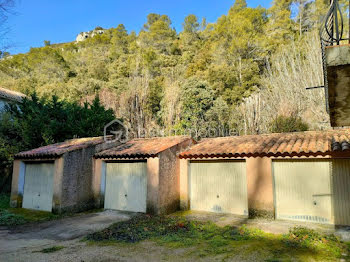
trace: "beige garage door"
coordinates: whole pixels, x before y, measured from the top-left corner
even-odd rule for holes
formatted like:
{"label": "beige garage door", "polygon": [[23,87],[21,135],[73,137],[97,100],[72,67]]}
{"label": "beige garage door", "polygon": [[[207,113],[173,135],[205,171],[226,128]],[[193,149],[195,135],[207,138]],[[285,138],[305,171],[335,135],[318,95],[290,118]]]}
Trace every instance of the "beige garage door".
{"label": "beige garage door", "polygon": [[110,209],[146,213],[147,181],[147,166],[146,162],[122,162],[120,163],[107,163],[106,173],[105,201],[104,206],[106,209]]}
{"label": "beige garage door", "polygon": [[192,210],[225,213],[230,213],[240,215],[248,215],[247,189],[246,174],[246,168],[245,161],[191,161],[190,166],[189,188],[190,192],[190,206]]}
{"label": "beige garage door", "polygon": [[332,223],[332,206],[331,183],[330,168],[331,170],[331,162],[326,160],[291,160],[281,161],[273,161],[273,169],[275,193],[275,209],[277,219],[286,219],[307,221],[325,223]]}
{"label": "beige garage door", "polygon": [[350,159],[338,159],[332,161],[333,165],[333,180],[334,208],[334,217],[335,221],[334,221],[336,225],[343,225],[350,226]]}
{"label": "beige garage door", "polygon": [[52,211],[53,186],[54,164],[52,163],[29,163],[25,165],[25,176],[23,202],[22,207],[24,208],[37,210],[48,211]]}

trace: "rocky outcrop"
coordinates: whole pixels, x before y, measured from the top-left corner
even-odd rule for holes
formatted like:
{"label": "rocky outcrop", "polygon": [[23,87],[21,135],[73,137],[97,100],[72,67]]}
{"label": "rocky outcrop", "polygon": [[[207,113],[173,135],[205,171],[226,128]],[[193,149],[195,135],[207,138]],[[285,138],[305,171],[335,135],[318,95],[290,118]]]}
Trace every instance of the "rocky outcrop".
{"label": "rocky outcrop", "polygon": [[76,42],[80,42],[86,40],[87,38],[91,38],[95,36],[96,35],[100,35],[104,33],[105,31],[105,29],[101,28],[96,28],[93,30],[91,30],[87,32],[81,32],[81,33],[77,35],[76,40]]}

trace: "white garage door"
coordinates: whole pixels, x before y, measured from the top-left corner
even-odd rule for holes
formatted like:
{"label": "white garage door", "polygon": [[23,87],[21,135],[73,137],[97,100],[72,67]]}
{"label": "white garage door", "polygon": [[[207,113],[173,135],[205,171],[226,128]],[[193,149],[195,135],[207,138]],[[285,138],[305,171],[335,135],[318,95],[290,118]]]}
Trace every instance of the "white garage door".
{"label": "white garage door", "polygon": [[334,217],[336,225],[343,225],[350,226],[350,159],[337,159],[332,161],[333,166],[332,171],[333,169],[333,178],[334,210]]}
{"label": "white garage door", "polygon": [[107,163],[106,174],[106,181],[105,198],[104,207],[107,209],[123,210],[124,211],[141,212],[146,213],[147,181],[147,166],[146,162],[131,162],[127,163],[123,163]]}
{"label": "white garage door", "polygon": [[53,185],[54,165],[53,163],[29,163],[25,165],[25,176],[24,189],[23,202],[22,207],[24,208],[37,210],[48,211],[52,211]]}
{"label": "white garage door", "polygon": [[246,168],[245,161],[192,161],[190,165],[190,190],[190,206],[192,210],[225,213],[230,213],[240,215],[248,215],[247,187],[246,174]]}
{"label": "white garage door", "polygon": [[273,168],[275,192],[275,208],[277,219],[286,219],[308,221],[324,223],[332,223],[332,206],[331,183],[330,169],[331,165],[330,161],[324,160],[288,160],[284,161],[273,161]]}

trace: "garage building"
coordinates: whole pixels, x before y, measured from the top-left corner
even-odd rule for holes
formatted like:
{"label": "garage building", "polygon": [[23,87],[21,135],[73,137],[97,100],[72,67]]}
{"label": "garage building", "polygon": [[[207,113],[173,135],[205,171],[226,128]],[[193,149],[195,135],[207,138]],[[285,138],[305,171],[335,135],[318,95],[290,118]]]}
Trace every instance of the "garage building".
{"label": "garage building", "polygon": [[138,139],[134,139],[116,147],[101,152],[95,155],[94,188],[94,195],[96,202],[96,206],[102,207],[108,209],[156,214],[165,214],[178,210],[179,206],[179,161],[177,154],[192,145],[193,141],[190,137],[184,136],[176,136],[174,137]]}
{"label": "garage building", "polygon": [[341,225],[350,225],[350,129],[345,129],[325,131],[318,131],[230,137],[204,139],[186,151],[180,154],[180,190],[181,208],[195,210],[237,214],[247,216],[266,216],[278,219],[285,219]]}
{"label": "garage building", "polygon": [[58,213],[65,212],[73,212],[85,210],[94,207],[92,192],[93,158],[95,153],[116,145],[116,143],[105,143],[103,137],[96,137],[94,138],[86,138],[74,139],[61,143],[53,144],[17,154],[15,157],[13,171],[11,197],[11,206]]}

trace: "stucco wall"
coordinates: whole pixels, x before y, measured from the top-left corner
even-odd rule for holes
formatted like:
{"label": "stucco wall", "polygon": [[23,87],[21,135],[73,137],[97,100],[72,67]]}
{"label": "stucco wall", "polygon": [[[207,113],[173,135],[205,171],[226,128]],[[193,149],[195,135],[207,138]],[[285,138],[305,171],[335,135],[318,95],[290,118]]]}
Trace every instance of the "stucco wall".
{"label": "stucco wall", "polygon": [[63,155],[64,162],[63,167],[61,201],[60,205],[56,207],[60,212],[75,211],[79,211],[88,209],[94,207],[93,198],[93,193],[91,189],[92,187],[93,156],[95,152],[95,147],[90,147],[79,150],[70,152]]}
{"label": "stucco wall", "polygon": [[254,217],[255,216],[274,217],[274,210],[273,187],[272,169],[271,162],[271,158],[261,158],[246,158],[247,177],[248,201],[249,215]]}
{"label": "stucco wall", "polygon": [[162,214],[166,214],[171,213],[179,209],[180,205],[180,161],[177,155],[179,152],[183,151],[187,148],[192,145],[193,141],[192,138],[188,140],[164,151],[160,155],[159,178],[159,209],[158,213]]}
{"label": "stucco wall", "polygon": [[160,210],[159,209],[159,175],[160,161],[159,157],[153,157],[155,158],[151,158],[147,159],[147,191],[146,208],[146,212],[149,214],[159,214]]}
{"label": "stucco wall", "polygon": [[189,208],[189,195],[188,184],[189,166],[189,160],[187,159],[180,159],[179,163],[180,167],[180,209],[183,210],[188,210]]}
{"label": "stucco wall", "polygon": [[23,162],[19,160],[15,160],[13,164],[12,184],[11,188],[11,192],[10,203],[11,207],[21,207],[22,205],[23,196],[23,192],[20,192],[19,186],[20,174],[21,170],[21,165],[23,165]]}
{"label": "stucco wall", "polygon": [[102,180],[101,182],[102,176],[102,172],[103,172],[102,168],[105,164],[104,160],[100,159],[94,159],[93,166],[92,188],[92,192],[95,205],[96,208],[102,208],[104,203],[104,192],[101,192],[101,186]]}

